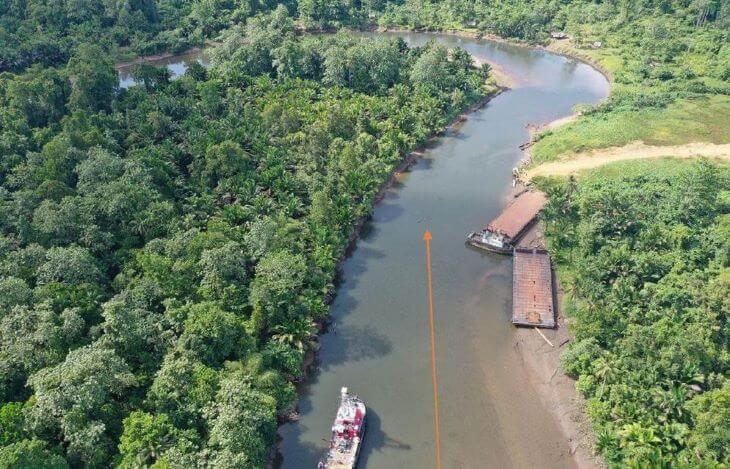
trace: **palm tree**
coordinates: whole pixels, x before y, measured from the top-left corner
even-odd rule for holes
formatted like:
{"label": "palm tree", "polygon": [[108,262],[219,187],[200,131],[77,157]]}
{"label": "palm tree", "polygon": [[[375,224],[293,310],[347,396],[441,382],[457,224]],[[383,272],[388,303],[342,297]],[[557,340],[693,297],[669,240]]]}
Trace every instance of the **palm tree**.
{"label": "palm tree", "polygon": [[316,327],[315,323],[309,318],[300,317],[286,323],[277,325],[272,328],[273,334],[272,339],[276,341],[293,347],[302,352],[306,351],[314,342]]}

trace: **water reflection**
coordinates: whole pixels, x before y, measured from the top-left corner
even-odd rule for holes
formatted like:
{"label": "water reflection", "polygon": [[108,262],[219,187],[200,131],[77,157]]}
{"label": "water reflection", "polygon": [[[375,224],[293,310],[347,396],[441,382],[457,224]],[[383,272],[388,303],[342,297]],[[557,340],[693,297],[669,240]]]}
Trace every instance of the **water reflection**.
{"label": "water reflection", "polygon": [[[206,67],[210,67],[210,59],[206,52],[201,50],[194,50],[189,52],[182,54],[160,59],[147,61],[146,62],[158,67],[166,67],[172,78],[179,77],[185,73],[192,63],[196,62]],[[124,89],[135,85],[133,74],[136,64],[130,64],[118,68],[119,82],[119,86]]]}

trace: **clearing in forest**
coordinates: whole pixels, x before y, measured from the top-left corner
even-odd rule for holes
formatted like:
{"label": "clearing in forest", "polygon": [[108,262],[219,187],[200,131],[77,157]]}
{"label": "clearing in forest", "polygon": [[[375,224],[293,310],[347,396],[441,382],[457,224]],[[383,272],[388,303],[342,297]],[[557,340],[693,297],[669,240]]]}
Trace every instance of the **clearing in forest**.
{"label": "clearing in forest", "polygon": [[705,157],[719,160],[730,161],[730,144],[716,144],[701,142],[690,143],[685,145],[653,146],[647,145],[642,142],[635,142],[624,146],[595,150],[581,154],[570,154],[560,160],[542,164],[528,170],[527,175],[528,180],[538,176],[565,176],[585,170],[596,168],[607,164],[621,161],[669,157],[680,158],[688,158]]}

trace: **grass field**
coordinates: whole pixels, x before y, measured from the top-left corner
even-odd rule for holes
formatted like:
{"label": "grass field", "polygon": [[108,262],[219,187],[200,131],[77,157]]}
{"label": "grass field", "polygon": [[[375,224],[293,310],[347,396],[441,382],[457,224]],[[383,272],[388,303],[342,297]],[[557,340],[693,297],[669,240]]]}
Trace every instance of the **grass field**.
{"label": "grass field", "polygon": [[642,141],[648,145],[679,145],[692,142],[704,142],[720,144],[730,142],[730,97],[721,95],[679,100],[661,109],[652,108],[636,111],[620,111],[587,115],[565,126],[543,134],[532,150],[533,159],[536,164],[552,161],[560,157],[606,147],[621,146],[637,141]]}
{"label": "grass field", "polygon": [[[649,174],[662,175],[669,178],[673,178],[685,172],[690,166],[694,164],[694,161],[686,159],[662,158],[664,159],[646,160],[640,160],[614,163],[597,168],[586,172],[581,175],[581,182],[588,183],[604,181]],[[714,162],[723,167],[727,167],[727,165],[720,162]]]}

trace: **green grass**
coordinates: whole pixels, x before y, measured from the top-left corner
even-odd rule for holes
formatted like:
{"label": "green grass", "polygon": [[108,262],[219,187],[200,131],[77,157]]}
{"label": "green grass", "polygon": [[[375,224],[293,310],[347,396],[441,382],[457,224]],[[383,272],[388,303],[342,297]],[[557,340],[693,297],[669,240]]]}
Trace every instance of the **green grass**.
{"label": "green grass", "polygon": [[[690,166],[694,164],[696,160],[692,159],[680,159],[668,157],[656,159],[621,161],[583,172],[579,175],[581,183],[589,183],[606,181],[649,174],[660,175],[670,178],[674,178],[681,174],[685,173]],[[718,162],[714,163],[721,167],[727,167],[726,163]]]}
{"label": "green grass", "polygon": [[[658,174],[673,178],[683,174],[697,160],[693,159],[667,157],[654,159],[620,161],[577,173],[574,177],[582,184],[588,183],[603,182],[647,174]],[[538,176],[532,181],[541,191],[547,191],[552,187],[562,185],[567,178],[566,176]],[[721,160],[712,160],[716,165],[730,170],[730,164]]]}
{"label": "green grass", "polygon": [[580,58],[591,62],[599,66],[605,72],[612,75],[621,68],[623,64],[623,60],[620,55],[621,50],[614,48],[590,49],[577,47],[569,41],[561,41],[552,43],[549,48],[552,51]]}
{"label": "green grass", "polygon": [[681,99],[661,109],[649,109],[637,111],[616,111],[609,113],[598,113],[585,116],[573,123],[544,134],[533,148],[533,157],[536,164],[554,160],[565,154],[583,152],[589,150],[624,145],[639,140],[649,145],[679,145],[693,142],[726,143],[730,141],[730,97],[722,95],[692,99]]}

